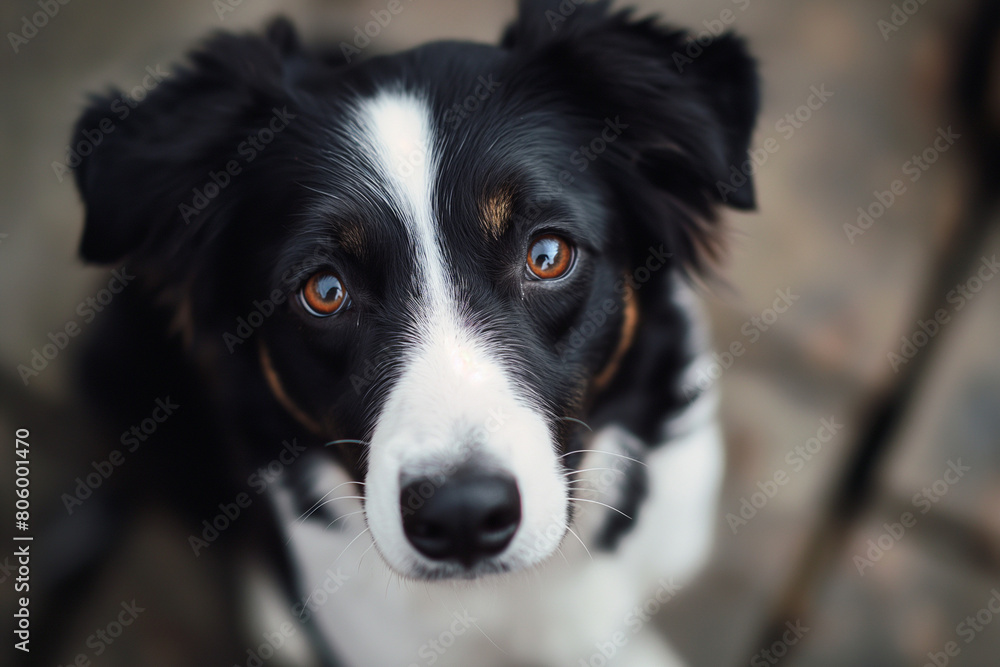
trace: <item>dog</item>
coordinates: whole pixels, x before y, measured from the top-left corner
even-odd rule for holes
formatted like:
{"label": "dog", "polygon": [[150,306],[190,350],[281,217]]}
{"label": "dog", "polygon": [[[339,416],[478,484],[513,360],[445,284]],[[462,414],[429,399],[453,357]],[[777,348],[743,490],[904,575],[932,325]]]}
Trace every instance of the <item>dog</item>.
{"label": "dog", "polygon": [[[281,602],[256,583],[257,604],[281,611],[327,665],[681,665],[653,621],[654,614],[691,580],[710,552],[725,457],[712,392],[689,389],[710,343],[691,278],[707,270],[724,245],[719,210],[755,208],[753,180],[731,176],[745,162],[759,103],[755,63],[741,38],[728,34],[703,38],[609,6],[609,2],[523,2],[498,46],[443,41],[388,55],[368,55],[349,40],[323,48],[305,47],[288,21],[277,19],[262,36],[222,34],[213,38],[114,124],[74,171],[86,212],[80,253],[87,262],[126,267],[138,277],[119,300],[88,360],[87,391],[96,404],[142,406],[143,391],[171,391],[178,407],[171,447],[156,447],[162,466],[140,486],[161,489],[189,512],[194,553],[228,541],[265,553]],[[93,98],[77,124],[74,145],[101,129],[117,91]],[[213,516],[253,504],[225,537]]]}

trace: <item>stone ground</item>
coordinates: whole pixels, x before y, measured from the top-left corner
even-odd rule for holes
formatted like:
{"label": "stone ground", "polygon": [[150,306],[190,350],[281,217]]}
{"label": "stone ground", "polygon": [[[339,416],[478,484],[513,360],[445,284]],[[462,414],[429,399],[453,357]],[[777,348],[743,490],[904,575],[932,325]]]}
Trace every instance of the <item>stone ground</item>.
{"label": "stone ground", "polygon": [[[766,95],[754,145],[778,147],[757,170],[759,212],[730,216],[732,252],[718,279],[705,288],[720,350],[741,341],[747,350],[719,377],[730,450],[729,479],[718,519],[719,551],[704,578],[663,610],[662,625],[693,665],[761,664],[760,633],[845,462],[872,397],[895,378],[886,355],[917,329],[915,309],[929,272],[968,196],[963,158],[971,147],[959,140],[862,235],[850,242],[842,226],[904,174],[906,162],[932,144],[940,128],[957,125],[945,95],[971,1],[929,2],[885,40],[876,23],[890,16],[892,2],[812,0],[661,0],[636,3],[681,25],[700,26],[730,10],[760,60]],[[1000,618],[970,635],[960,623],[984,608],[1000,579],[1000,391],[1000,286],[988,283],[938,334],[945,337],[879,478],[877,497],[816,589],[812,613],[801,621],[809,630],[785,665],[922,665],[953,640],[961,650],[948,664],[972,667],[999,664]],[[27,424],[35,431],[34,489],[50,505],[94,457],[91,449],[75,445],[84,422],[66,385],[71,360],[60,357],[24,392],[14,370],[51,331],[62,327],[80,301],[108,280],[103,270],[82,267],[75,256],[82,211],[70,181],[60,182],[49,165],[62,158],[69,130],[86,94],[113,81],[128,88],[143,78],[145,67],[173,63],[192,41],[217,28],[254,28],[279,11],[291,15],[309,37],[357,25],[386,2],[244,1],[220,19],[210,0],[145,3],[77,0],[68,4],[17,54],[2,46],[0,118],[0,313],[1,433]],[[144,580],[150,599],[148,617],[104,655],[102,665],[212,664],[219,606],[211,572],[186,565],[185,529],[157,513],[104,575],[102,599],[95,599],[64,637],[66,660],[83,648],[84,638],[132,592],[129,581]],[[493,40],[514,11],[509,0],[469,3],[420,0],[397,17],[378,37],[378,49],[389,50],[443,37]],[[788,482],[735,533],[725,518],[781,471]],[[917,520],[884,554],[859,574],[857,559],[906,511]],[[766,316],[778,290],[790,290],[800,298],[755,340],[745,333],[752,317]],[[815,87],[834,94],[792,132],[780,121],[805,103]],[[844,425],[809,460],[786,457],[818,434],[825,419]],[[13,0],[0,6],[4,34],[37,8],[32,0]],[[186,588],[167,586],[155,574],[162,569],[185,572]],[[952,485],[944,483],[946,469],[959,461],[970,469]],[[13,603],[10,578],[0,580],[4,617]],[[916,494],[927,486],[938,499],[926,514]],[[997,252],[1000,241],[995,235],[983,255]],[[968,549],[970,534],[982,548]]]}

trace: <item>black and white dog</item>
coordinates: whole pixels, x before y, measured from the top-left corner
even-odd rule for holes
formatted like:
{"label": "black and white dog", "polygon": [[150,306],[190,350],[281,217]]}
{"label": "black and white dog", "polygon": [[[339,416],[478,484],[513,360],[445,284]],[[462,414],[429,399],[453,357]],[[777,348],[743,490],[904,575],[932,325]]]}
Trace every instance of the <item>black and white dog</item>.
{"label": "black and white dog", "polygon": [[[498,46],[445,41],[388,56],[361,58],[351,49],[307,50],[286,22],[275,22],[264,37],[221,35],[212,40],[114,126],[75,172],[87,211],[81,253],[89,262],[124,264],[139,277],[120,304],[107,350],[95,354],[94,392],[111,402],[111,386],[129,395],[169,390],[197,424],[159,455],[166,461],[189,456],[186,467],[156,473],[165,488],[197,506],[197,520],[244,492],[259,490],[272,530],[249,540],[276,555],[288,577],[286,615],[311,624],[325,651],[346,665],[529,665],[610,664],[663,667],[678,661],[649,623],[649,609],[667,601],[704,562],[716,523],[715,500],[723,469],[723,450],[710,395],[686,391],[709,341],[687,278],[719,248],[718,206],[754,207],[751,179],[730,182],[731,167],[744,163],[759,101],[755,67],[741,40],[728,35],[695,44],[689,34],[597,4],[525,2]],[[106,119],[113,94],[92,101],[76,129],[79,141]],[[208,540],[195,520],[192,544]],[[281,475],[267,476],[268,463],[281,461]]]}

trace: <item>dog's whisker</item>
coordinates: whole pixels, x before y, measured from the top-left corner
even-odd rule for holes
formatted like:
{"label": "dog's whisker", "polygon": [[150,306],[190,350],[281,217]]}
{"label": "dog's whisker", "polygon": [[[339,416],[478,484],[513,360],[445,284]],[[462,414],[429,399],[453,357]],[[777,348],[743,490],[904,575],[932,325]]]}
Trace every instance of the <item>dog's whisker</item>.
{"label": "dog's whisker", "polygon": [[361,566],[362,568],[363,561],[368,552],[372,550],[375,546],[375,542],[373,540],[372,543],[362,554],[359,560],[358,568],[357,573],[360,574]]}
{"label": "dog's whisker", "polygon": [[349,542],[345,548],[337,558],[331,565],[332,568],[353,544],[365,534],[370,532],[370,528],[366,528]]}
{"label": "dog's whisker", "polygon": [[[610,496],[607,492],[597,489],[587,488],[576,488],[571,490],[575,492],[580,492],[581,494],[596,493],[603,493]],[[587,496],[583,495],[572,495],[569,499],[573,499],[588,500]]]}
{"label": "dog's whisker", "polygon": [[337,522],[348,517],[359,514],[363,514],[365,510],[360,510],[352,512],[340,516],[335,519],[326,526],[327,531],[329,529]]}
{"label": "dog's whisker", "polygon": [[624,475],[624,471],[616,470],[611,468],[603,467],[593,467],[591,468],[581,469],[572,471],[565,473],[565,476],[579,474],[587,472],[600,471],[611,471],[611,472]]}
{"label": "dog's whisker", "polygon": [[577,423],[585,427],[588,431],[593,432],[593,429],[589,425],[582,421],[582,420],[570,417],[557,417],[554,419],[564,421],[569,421]]}
{"label": "dog's whisker", "polygon": [[353,439],[339,439],[341,440],[336,440],[325,443],[324,446],[329,446],[337,444],[351,444],[370,445],[370,443],[366,441],[359,440]]}
{"label": "dog's whisker", "polygon": [[567,531],[574,535],[586,552],[592,561],[594,560],[591,553],[582,539],[570,526],[567,526]]}
{"label": "dog's whisker", "polygon": [[573,454],[582,453],[594,453],[605,454],[619,457],[626,460],[646,466],[645,462],[639,460],[619,453],[602,450],[583,449],[565,453],[558,457],[560,460]]}
{"label": "dog's whisker", "polygon": [[364,496],[343,496],[319,501],[319,503],[306,513],[298,520],[295,522],[300,525],[316,512],[326,505],[340,500],[351,499],[357,499],[364,500]]}
{"label": "dog's whisker", "polygon": [[505,655],[509,655],[508,652],[501,648],[479,625],[473,619],[472,624],[497,650],[498,650]]}
{"label": "dog's whisker", "polygon": [[356,484],[365,485],[362,482],[348,481],[335,486],[326,493],[298,518],[293,523],[293,527],[297,524],[305,521],[308,517],[322,506],[324,500],[332,493],[343,486],[350,484]]}
{"label": "dog's whisker", "polygon": [[[306,599],[303,604],[303,608],[305,609],[308,605],[315,591],[309,595]],[[363,553],[361,558],[363,559],[368,550],[369,550],[375,545],[374,540],[372,544],[364,553]],[[355,540],[363,534],[363,532],[357,536],[349,545],[344,549],[346,553],[346,549],[350,547],[354,540]],[[359,574],[360,572],[360,566],[361,564],[359,560],[359,562]],[[336,561],[334,561],[335,565]],[[343,555],[343,554],[344,553],[340,554]],[[339,556],[338,559],[339,561]]]}
{"label": "dog's whisker", "polygon": [[351,499],[355,499],[364,500],[364,496],[342,496],[334,498],[326,499],[309,514],[314,513],[326,505],[340,500]]}
{"label": "dog's whisker", "polygon": [[[572,491],[585,492],[593,492],[609,494],[610,492],[607,490],[592,486],[571,486],[567,487]],[[583,480],[588,482],[591,480]]]}
{"label": "dog's whisker", "polygon": [[[580,478],[576,479],[566,480],[567,487],[572,488],[587,488],[589,487],[576,487],[573,485],[595,485],[600,484],[600,480],[591,479],[587,478]],[[593,488],[592,486],[589,488]]]}
{"label": "dog's whisker", "polygon": [[599,501],[575,497],[571,497],[570,500],[572,501],[587,502],[600,505],[618,513],[619,514],[632,521],[632,517],[626,514],[620,510],[610,505],[603,503]]}

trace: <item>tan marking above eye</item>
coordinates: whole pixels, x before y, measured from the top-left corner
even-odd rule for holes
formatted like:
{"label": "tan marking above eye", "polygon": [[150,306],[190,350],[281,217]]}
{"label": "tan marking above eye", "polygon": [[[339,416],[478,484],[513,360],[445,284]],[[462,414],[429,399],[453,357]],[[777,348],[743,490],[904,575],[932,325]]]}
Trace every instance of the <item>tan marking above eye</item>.
{"label": "tan marking above eye", "polygon": [[573,255],[573,249],[566,240],[556,234],[544,234],[534,239],[529,246],[527,256],[527,265],[530,271],[540,279],[549,280],[561,277],[568,271],[572,263]]}
{"label": "tan marking above eye", "polygon": [[486,198],[481,204],[481,222],[485,229],[494,239],[498,239],[502,236],[508,225],[513,212],[513,199],[509,188],[501,188]]}
{"label": "tan marking above eye", "polygon": [[365,242],[363,229],[358,225],[346,225],[339,231],[338,240],[341,246],[356,257],[363,258],[365,253]]}

